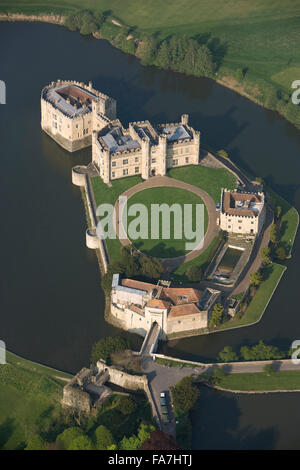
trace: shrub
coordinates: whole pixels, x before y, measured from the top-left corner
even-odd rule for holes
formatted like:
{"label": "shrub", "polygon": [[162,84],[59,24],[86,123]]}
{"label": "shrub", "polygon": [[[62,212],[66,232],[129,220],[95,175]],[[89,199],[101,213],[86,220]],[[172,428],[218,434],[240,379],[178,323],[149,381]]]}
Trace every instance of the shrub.
{"label": "shrub", "polygon": [[202,276],[202,270],[200,266],[191,266],[187,269],[186,274],[188,279],[193,282],[197,282],[201,280]]}
{"label": "shrub", "polygon": [[95,445],[97,450],[106,450],[112,446],[113,446],[117,445],[111,433],[105,426],[101,425],[96,428],[95,433]]}
{"label": "shrub", "polygon": [[128,415],[132,413],[136,410],[136,405],[131,398],[127,397],[121,397],[119,400],[117,407],[123,415]]}
{"label": "shrub", "polygon": [[111,353],[127,349],[130,349],[130,341],[122,337],[115,336],[113,337],[109,337],[103,338],[93,345],[92,350],[91,356],[91,360],[92,364],[96,364],[100,358],[106,362],[110,360]]}
{"label": "shrub", "polygon": [[185,377],[173,387],[171,387],[172,396],[175,409],[178,414],[186,412],[193,408],[199,396],[199,391],[196,386],[192,383],[192,379],[188,376],[189,377]]}

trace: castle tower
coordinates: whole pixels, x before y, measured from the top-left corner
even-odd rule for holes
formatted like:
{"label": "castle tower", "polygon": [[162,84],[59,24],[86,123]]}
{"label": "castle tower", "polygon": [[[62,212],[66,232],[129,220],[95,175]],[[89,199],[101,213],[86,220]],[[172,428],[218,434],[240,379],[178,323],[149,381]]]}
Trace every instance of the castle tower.
{"label": "castle tower", "polygon": [[141,145],[142,161],[142,178],[146,180],[147,179],[149,178],[150,168],[150,160],[151,156],[150,151],[150,143],[149,139],[147,140],[142,141]]}
{"label": "castle tower", "polygon": [[166,175],[167,167],[167,137],[164,135],[160,135],[159,138],[159,174],[162,176]]}

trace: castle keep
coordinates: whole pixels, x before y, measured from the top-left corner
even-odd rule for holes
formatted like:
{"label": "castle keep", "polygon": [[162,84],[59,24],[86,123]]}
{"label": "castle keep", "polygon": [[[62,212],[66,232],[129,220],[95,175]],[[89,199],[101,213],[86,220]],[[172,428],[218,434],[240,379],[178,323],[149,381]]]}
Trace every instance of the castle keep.
{"label": "castle keep", "polygon": [[200,139],[200,132],[193,129],[188,123],[188,115],[183,114],[179,123],[161,124],[154,127],[149,121],[130,122],[127,130],[116,117],[116,101],[92,88],[91,81],[88,86],[83,83],[59,80],[43,88],[41,96],[41,125],[43,130],[65,149],[72,152],[92,145],[92,160],[104,182],[108,183],[112,180],[134,175],[141,175],[144,180],[155,175],[165,175],[169,168],[199,163]]}
{"label": "castle keep", "polygon": [[103,122],[107,123],[111,119],[116,118],[116,101],[92,88],[92,84],[90,81],[88,86],[81,82],[59,80],[43,88],[41,95],[41,128],[60,145],[65,149],[71,152],[82,149],[91,145],[92,141],[92,132],[95,128],[93,117],[95,115],[99,116],[98,126],[100,126],[101,118]]}

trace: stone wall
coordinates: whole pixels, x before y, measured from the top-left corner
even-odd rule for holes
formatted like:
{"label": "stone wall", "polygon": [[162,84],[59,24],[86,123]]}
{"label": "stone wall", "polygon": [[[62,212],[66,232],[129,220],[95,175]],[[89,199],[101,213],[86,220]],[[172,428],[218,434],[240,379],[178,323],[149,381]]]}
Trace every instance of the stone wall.
{"label": "stone wall", "polygon": [[91,399],[89,394],[80,388],[76,388],[75,382],[74,380],[64,387],[63,392],[63,400],[62,402],[63,406],[70,407],[82,412],[89,413],[91,409]]}

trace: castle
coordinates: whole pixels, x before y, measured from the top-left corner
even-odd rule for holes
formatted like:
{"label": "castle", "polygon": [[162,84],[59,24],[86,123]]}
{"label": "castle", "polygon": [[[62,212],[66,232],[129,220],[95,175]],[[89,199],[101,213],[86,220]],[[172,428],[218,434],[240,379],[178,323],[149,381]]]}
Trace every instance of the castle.
{"label": "castle", "polygon": [[266,208],[264,195],[262,192],[254,193],[231,191],[222,188],[221,196],[220,219],[220,228],[229,233],[233,233],[255,235],[259,233],[264,223]]}
{"label": "castle", "polygon": [[113,180],[133,175],[140,175],[145,180],[154,175],[165,175],[169,168],[199,163],[200,132],[193,129],[188,123],[188,115],[183,114],[179,123],[161,124],[154,127],[149,121],[131,122],[126,130],[116,116],[116,101],[94,89],[90,81],[88,86],[81,82],[59,80],[43,88],[41,95],[41,125],[43,130],[65,149],[72,152],[92,145],[92,160],[104,182],[108,184]]}
{"label": "castle", "polygon": [[112,282],[111,305],[111,314],[118,319],[120,326],[125,329],[144,336],[154,322],[160,326],[160,336],[165,339],[169,334],[198,329],[204,329],[208,327],[210,313],[213,306],[220,296],[221,292],[211,288],[206,288],[203,290],[193,288],[175,287],[170,287],[170,283],[166,281],[160,281],[156,284],[129,279],[120,279],[119,274],[114,274]]}

